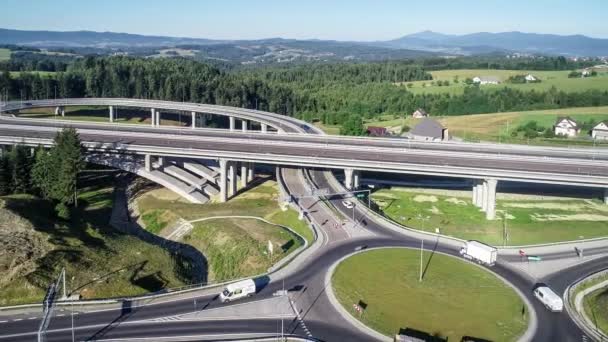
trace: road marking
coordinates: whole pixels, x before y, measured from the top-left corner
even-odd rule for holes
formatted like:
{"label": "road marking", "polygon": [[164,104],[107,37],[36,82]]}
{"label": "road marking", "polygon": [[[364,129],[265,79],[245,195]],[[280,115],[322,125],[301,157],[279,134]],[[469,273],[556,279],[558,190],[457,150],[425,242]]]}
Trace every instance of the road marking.
{"label": "road marking", "polygon": [[24,319],[22,319],[18,318],[20,319],[15,319],[12,321],[20,321]]}
{"label": "road marking", "polygon": [[27,319],[32,320],[37,319],[37,317],[36,317],[31,317]]}
{"label": "road marking", "polygon": [[312,338],[313,336],[307,327],[299,312],[296,307],[294,302],[291,299],[290,301],[291,305],[297,318],[299,323],[309,338]]}
{"label": "road marking", "polygon": [[5,323],[9,321],[6,320],[2,320],[4,321],[0,321],[0,323]]}

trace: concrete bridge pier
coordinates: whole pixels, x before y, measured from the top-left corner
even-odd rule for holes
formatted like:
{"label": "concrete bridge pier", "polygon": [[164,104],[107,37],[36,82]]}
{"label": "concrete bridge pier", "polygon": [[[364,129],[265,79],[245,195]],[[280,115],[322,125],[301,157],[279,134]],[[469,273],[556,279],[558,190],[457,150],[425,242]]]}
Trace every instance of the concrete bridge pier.
{"label": "concrete bridge pier", "polygon": [[191,126],[193,129],[196,128],[196,112],[191,112],[192,122]]}
{"label": "concrete bridge pier", "polygon": [[604,204],[608,205],[608,188],[605,188],[604,191]]}
{"label": "concrete bridge pier", "polygon": [[109,122],[112,123],[114,122],[114,110],[113,106],[109,106]]}
{"label": "concrete bridge pier", "polygon": [[234,131],[235,129],[235,118],[231,116],[229,118],[229,127],[230,131]]}
{"label": "concrete bridge pier", "polygon": [[161,117],[160,119],[161,113],[158,109],[155,113],[156,113],[156,124],[155,122],[156,127],[160,127]]}
{"label": "concrete bridge pier", "polygon": [[151,156],[150,154],[146,154],[145,157],[145,169],[147,172],[151,172],[152,170],[151,160]]}
{"label": "concrete bridge pier", "polygon": [[482,207],[483,197],[483,182],[479,180],[474,180],[473,187],[473,203],[476,207],[480,208]]}
{"label": "concrete bridge pier", "polygon": [[228,163],[228,179],[229,183],[228,190],[228,196],[231,197],[237,194],[237,173],[236,169],[237,165],[236,162],[232,161]]}
{"label": "concrete bridge pier", "polygon": [[62,106],[57,106],[55,109],[55,115],[61,115],[63,118],[65,115],[65,108]]}
{"label": "concrete bridge pier", "polygon": [[246,120],[242,120],[242,132],[247,132],[248,130],[248,121]]}
{"label": "concrete bridge pier", "polygon": [[243,162],[241,162],[241,185],[243,188],[247,187],[249,179],[248,177],[249,175],[249,163]]}
{"label": "concrete bridge pier", "polygon": [[353,173],[353,189],[355,190],[360,188],[360,171],[356,170],[354,170]]}
{"label": "concrete bridge pier", "polygon": [[267,133],[268,129],[267,125],[263,123],[260,124],[261,128],[261,132],[263,133]]}
{"label": "concrete bridge pier", "polygon": [[486,220],[494,220],[496,216],[496,195],[497,179],[487,179],[485,182],[487,191],[486,204]]}
{"label": "concrete bridge pier", "polygon": [[250,162],[249,164],[248,162],[248,167],[247,182],[252,182],[255,176],[254,170],[255,166],[255,164],[254,163]]}
{"label": "concrete bridge pier", "polygon": [[229,161],[225,159],[219,159],[220,173],[220,181],[219,185],[220,189],[220,202],[227,202],[228,197],[227,192],[227,170]]}
{"label": "concrete bridge pier", "polygon": [[151,108],[151,126],[154,127],[155,127],[156,119],[156,112],[154,108]]}

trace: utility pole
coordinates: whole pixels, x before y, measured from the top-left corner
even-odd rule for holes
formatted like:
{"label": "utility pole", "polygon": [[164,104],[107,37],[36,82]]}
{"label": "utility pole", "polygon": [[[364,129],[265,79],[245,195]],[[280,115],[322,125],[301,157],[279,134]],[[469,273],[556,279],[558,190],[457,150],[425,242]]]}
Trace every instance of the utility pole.
{"label": "utility pole", "polygon": [[420,257],[420,269],[419,278],[419,282],[422,282],[422,276],[423,258],[424,239],[421,239]]}

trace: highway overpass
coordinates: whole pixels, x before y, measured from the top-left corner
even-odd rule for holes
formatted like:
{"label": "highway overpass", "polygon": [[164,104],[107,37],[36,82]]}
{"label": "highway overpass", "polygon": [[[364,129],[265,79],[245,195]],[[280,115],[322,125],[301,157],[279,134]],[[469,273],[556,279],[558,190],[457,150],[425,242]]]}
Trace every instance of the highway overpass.
{"label": "highway overpass", "polygon": [[404,139],[356,138],[319,136],[303,134],[303,125],[276,114],[251,110],[218,106],[145,100],[117,99],[64,99],[9,103],[0,110],[7,112],[36,107],[95,106],[152,108],[151,113],[159,109],[179,111],[229,116],[231,122],[238,119],[243,122],[258,121],[261,129],[254,131],[249,130],[245,123],[239,131],[235,128],[228,130],[171,128],[158,126],[99,124],[23,119],[6,116],[0,118],[0,144],[50,145],[56,132],[66,125],[77,128],[84,144],[91,152],[111,153],[120,158],[126,155],[141,156],[141,161],[146,173],[165,166],[165,157],[177,160],[216,160],[218,164],[220,198],[225,201],[235,190],[237,162],[241,163],[241,179],[247,179],[251,163],[337,169],[344,169],[346,188],[356,188],[358,184],[358,172],[362,170],[474,179],[472,192],[473,202],[487,213],[488,220],[494,218],[497,181],[512,181],[570,185],[608,189],[608,149],[558,148],[488,144],[412,142]]}

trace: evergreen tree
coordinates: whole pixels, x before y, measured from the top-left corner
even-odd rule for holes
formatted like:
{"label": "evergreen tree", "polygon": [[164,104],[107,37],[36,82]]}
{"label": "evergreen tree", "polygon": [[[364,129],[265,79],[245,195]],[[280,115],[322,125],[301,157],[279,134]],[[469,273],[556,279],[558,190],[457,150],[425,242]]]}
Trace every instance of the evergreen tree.
{"label": "evergreen tree", "polygon": [[46,199],[50,199],[53,198],[53,184],[55,184],[58,173],[55,171],[58,166],[57,160],[52,155],[49,151],[42,147],[39,147],[36,152],[34,164],[31,171],[32,184],[39,192],[42,197]]}
{"label": "evergreen tree", "polygon": [[7,156],[2,155],[0,158],[0,196],[6,195],[11,192],[11,174]]}
{"label": "evergreen tree", "polygon": [[83,148],[80,142],[79,136],[74,128],[65,128],[60,132],[58,132],[54,140],[55,145],[52,150],[51,157],[55,160],[58,165],[53,168],[56,173],[52,187],[52,193],[54,198],[65,205],[70,205],[75,203],[77,194],[77,181],[78,173],[86,166],[83,153]]}
{"label": "evergreen tree", "polygon": [[31,189],[30,175],[31,165],[31,158],[29,155],[30,148],[22,145],[15,145],[9,155],[12,174],[12,189],[14,193],[28,193]]}

